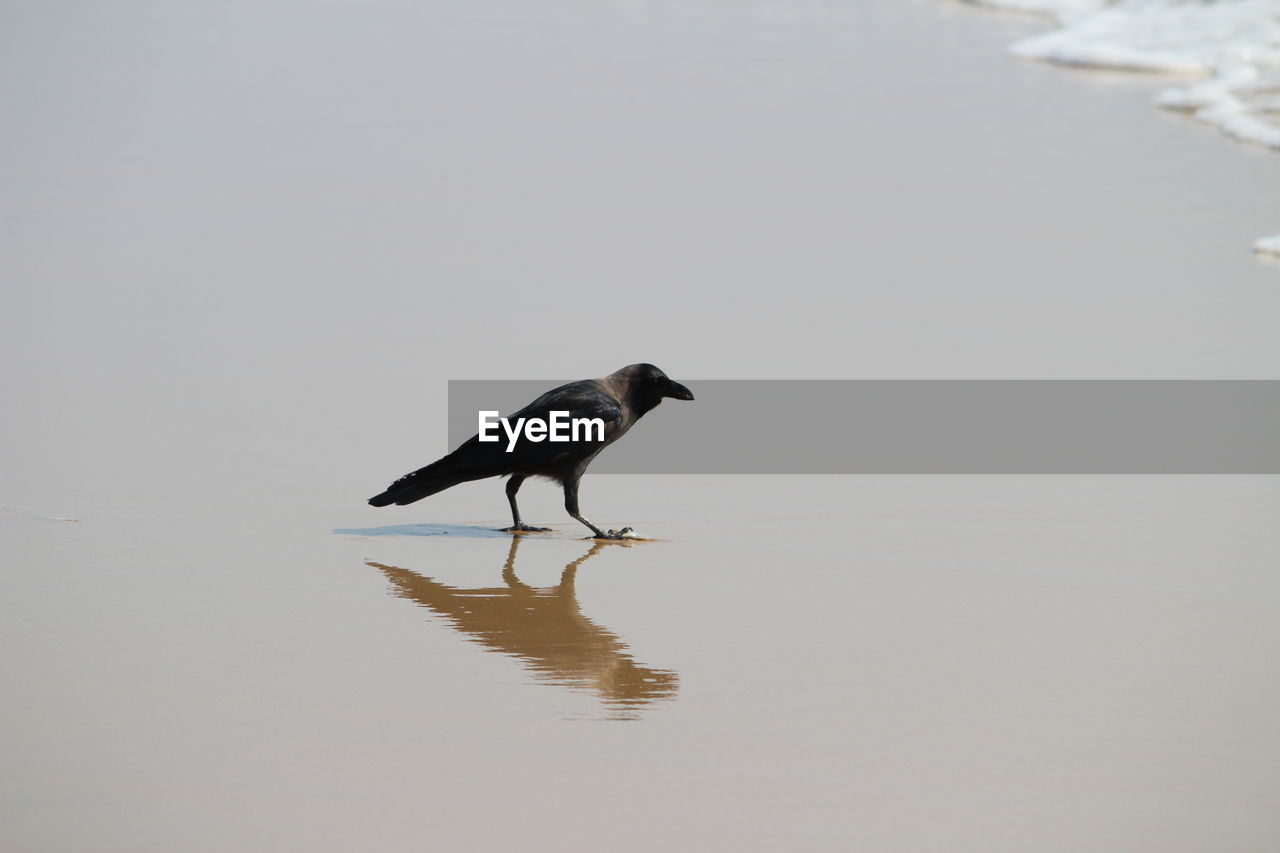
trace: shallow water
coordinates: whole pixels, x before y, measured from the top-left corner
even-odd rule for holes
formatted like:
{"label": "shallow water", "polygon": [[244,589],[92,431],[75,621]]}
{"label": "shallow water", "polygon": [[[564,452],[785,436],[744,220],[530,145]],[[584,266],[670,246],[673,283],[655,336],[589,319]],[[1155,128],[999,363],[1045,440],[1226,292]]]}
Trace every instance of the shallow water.
{"label": "shallow water", "polygon": [[[1164,108],[1182,111],[1214,126],[1236,139],[1280,150],[1280,7],[1272,0],[1212,0],[1190,3],[1174,0],[974,0],[983,5],[1052,14],[1062,26],[1011,44],[1013,55],[1072,66],[1156,73],[1179,83],[1159,90],[1153,102]],[[1263,255],[1280,255],[1280,236],[1256,239],[1253,249]]]}
{"label": "shallow water", "polygon": [[271,518],[133,519],[87,517],[76,523],[7,517],[3,605],[6,658],[6,835],[10,850],[422,849],[652,848],[657,845],[759,850],[794,844],[815,849],[1265,850],[1274,836],[1277,605],[1276,478],[683,477],[589,476],[594,511],[661,541],[594,544],[554,513],[554,490],[531,486],[528,512],[557,531],[513,540],[486,533],[502,521],[499,483],[478,484],[452,500],[400,510],[394,518],[446,518],[484,506],[492,515],[382,535],[328,531],[333,518],[365,518],[362,508],[300,506]]}
{"label": "shallow water", "polygon": [[446,379],[592,376],[649,359],[695,390],[698,378],[1275,378],[1280,279],[1240,246],[1280,215],[1277,158],[1147,105],[1146,84],[1008,62],[1000,47],[1039,26],[949,4],[563,3],[523,11],[501,4],[174,7],[166,4],[16,7],[0,33],[2,182],[0,357],[0,649],[0,845],[7,851],[731,849],[1262,851],[1276,838],[1277,478],[696,477],[587,475],[582,508],[605,527],[631,526],[652,541],[595,546],[544,482],[521,490],[524,516],[555,531],[512,541],[499,482],[468,483],[413,507],[373,510],[363,499],[444,451]]}

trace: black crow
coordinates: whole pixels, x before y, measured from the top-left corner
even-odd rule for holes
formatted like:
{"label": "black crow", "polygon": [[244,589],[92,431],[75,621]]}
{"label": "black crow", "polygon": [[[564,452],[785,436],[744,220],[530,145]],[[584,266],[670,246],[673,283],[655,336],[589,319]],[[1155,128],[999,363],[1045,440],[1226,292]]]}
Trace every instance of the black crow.
{"label": "black crow", "polygon": [[606,377],[569,383],[545,393],[506,420],[515,423],[519,418],[551,421],[551,412],[568,412],[568,419],[598,419],[604,423],[602,441],[597,432],[587,432],[594,439],[563,442],[516,440],[512,450],[499,429],[500,440],[483,442],[476,434],[450,454],[425,467],[404,476],[369,501],[372,506],[406,505],[464,482],[510,474],[506,490],[514,521],[510,532],[546,531],[521,522],[515,494],[528,476],[545,476],[563,484],[566,511],[601,539],[619,539],[631,534],[629,529],[603,531],[580,513],[578,503],[578,483],[588,465],[603,449],[626,433],[637,420],[667,397],[682,400],[694,400],[688,388],[670,379],[663,371],[650,363],[629,365]]}

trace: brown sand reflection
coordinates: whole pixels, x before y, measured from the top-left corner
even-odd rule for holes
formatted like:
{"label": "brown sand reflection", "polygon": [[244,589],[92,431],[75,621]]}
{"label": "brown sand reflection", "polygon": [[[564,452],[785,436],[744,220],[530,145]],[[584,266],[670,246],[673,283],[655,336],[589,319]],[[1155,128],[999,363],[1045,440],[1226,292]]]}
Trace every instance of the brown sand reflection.
{"label": "brown sand reflection", "polygon": [[535,588],[520,581],[515,572],[516,557],[522,537],[514,535],[502,574],[505,586],[466,589],[451,587],[407,569],[367,562],[386,576],[398,597],[407,598],[443,617],[452,627],[489,650],[511,655],[521,661],[538,680],[596,693],[604,700],[610,719],[636,719],[643,708],[656,701],[673,698],[678,690],[678,675],[674,672],[641,666],[629,655],[627,645],[616,635],[582,615],[575,593],[576,569],[606,547],[619,547],[622,543],[594,542],[584,555],[565,566],[558,586]]}

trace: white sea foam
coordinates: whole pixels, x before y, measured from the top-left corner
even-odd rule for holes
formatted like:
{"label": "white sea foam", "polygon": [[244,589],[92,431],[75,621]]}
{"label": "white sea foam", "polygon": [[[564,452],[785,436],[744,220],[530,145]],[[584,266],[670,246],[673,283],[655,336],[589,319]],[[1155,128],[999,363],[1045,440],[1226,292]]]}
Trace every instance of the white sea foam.
{"label": "white sea foam", "polygon": [[[1016,42],[1009,48],[1015,56],[1069,65],[1196,76],[1204,78],[1163,89],[1154,98],[1160,107],[1185,111],[1237,139],[1280,150],[1280,0],[971,0],[981,5],[1052,14],[1060,25],[1056,30]],[[1279,236],[1257,241],[1256,251],[1280,254]]]}

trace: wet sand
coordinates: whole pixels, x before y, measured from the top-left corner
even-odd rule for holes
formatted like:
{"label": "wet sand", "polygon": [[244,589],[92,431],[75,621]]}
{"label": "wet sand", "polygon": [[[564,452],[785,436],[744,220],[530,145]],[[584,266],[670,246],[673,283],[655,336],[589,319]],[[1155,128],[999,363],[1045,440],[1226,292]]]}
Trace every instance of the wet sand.
{"label": "wet sand", "polygon": [[[515,542],[491,532],[500,514],[412,529],[328,534],[313,523],[363,513],[301,505],[264,524],[255,512],[201,519],[84,518],[80,523],[7,519],[6,538],[18,557],[5,574],[7,836],[10,849],[502,849],[683,849],[1080,850],[1264,850],[1274,837],[1276,662],[1276,478],[606,477],[590,480],[593,505],[662,541],[626,545],[585,542],[571,525]],[[441,517],[502,499],[492,482],[435,513],[407,509],[404,515]]]}
{"label": "wet sand", "polygon": [[375,511],[362,500],[444,450],[446,379],[587,376],[650,359],[696,389],[698,378],[1275,378],[1280,278],[1247,249],[1280,215],[1277,158],[1143,106],[1151,82],[1011,63],[1002,46],[1036,24],[943,3],[873,2],[850,8],[702,4],[395,9],[180,10],[157,6],[22,10],[4,35],[2,273],[12,305],[0,317],[4,418],[0,422],[0,697],[0,844],[6,851],[485,850],[1266,851],[1277,834],[1277,477],[711,477],[587,475],[581,499],[590,518],[655,540],[599,546],[564,516],[556,490],[534,482],[521,491],[525,517],[555,532],[511,540],[500,483],[469,483],[413,507]]}

